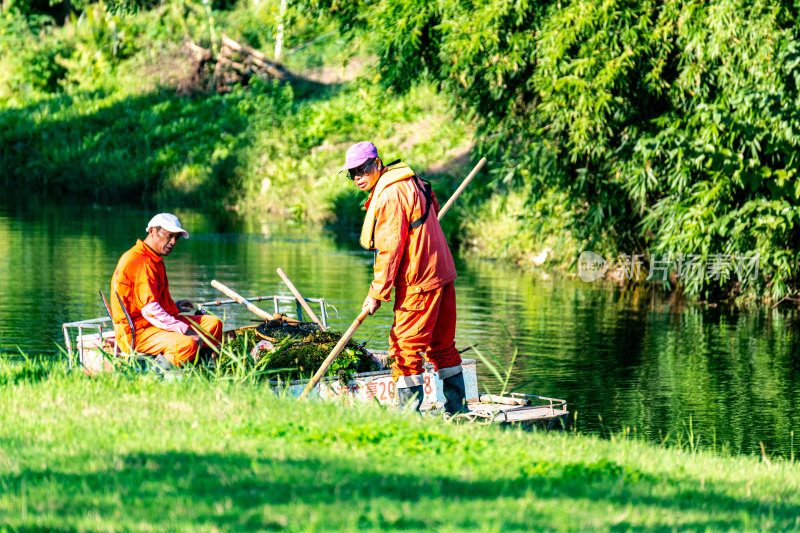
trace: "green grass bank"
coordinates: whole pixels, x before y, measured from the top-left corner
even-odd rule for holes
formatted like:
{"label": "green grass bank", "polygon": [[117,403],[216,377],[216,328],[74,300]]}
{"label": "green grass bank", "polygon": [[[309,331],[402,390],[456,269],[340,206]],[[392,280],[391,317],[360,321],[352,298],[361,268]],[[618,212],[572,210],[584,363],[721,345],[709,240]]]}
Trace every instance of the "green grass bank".
{"label": "green grass bank", "polygon": [[343,531],[573,531],[584,530],[775,531],[800,529],[799,466],[790,460],[765,460],[643,443],[620,435],[607,439],[567,432],[528,432],[473,426],[458,426],[414,416],[406,418],[373,406],[355,408],[278,398],[262,387],[197,380],[166,382],[153,377],[119,374],[94,378],[66,372],[57,364],[0,361],[0,531]]}

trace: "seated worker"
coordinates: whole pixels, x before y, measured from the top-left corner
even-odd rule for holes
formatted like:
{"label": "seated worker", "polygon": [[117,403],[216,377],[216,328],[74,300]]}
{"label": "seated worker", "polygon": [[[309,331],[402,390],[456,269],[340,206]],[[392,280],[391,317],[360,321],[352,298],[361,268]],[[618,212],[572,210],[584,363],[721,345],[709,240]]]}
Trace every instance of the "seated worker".
{"label": "seated worker", "polygon": [[[189,300],[181,300],[176,305],[170,294],[163,258],[170,254],[180,237],[189,238],[188,232],[183,229],[178,218],[170,213],[160,213],[153,217],[147,225],[147,235],[144,241],[138,239],[135,245],[120,258],[111,281],[111,312],[117,342],[121,349],[129,352],[131,335],[129,323],[117,297],[119,295],[133,322],[135,331],[135,351],[155,356],[161,354],[173,365],[178,366],[194,361],[201,346],[208,346],[205,339],[212,340],[216,346],[221,341],[222,326],[221,321],[213,315],[187,316],[179,315],[180,309],[194,307]],[[206,339],[197,334],[199,329]]]}
{"label": "seated worker", "polygon": [[373,143],[365,141],[352,145],[346,152],[344,166],[340,172],[347,170],[350,178],[360,190],[370,193],[360,241],[363,247],[375,253],[374,276],[362,307],[374,315],[383,301],[389,301],[391,292],[394,287],[394,321],[390,333],[388,354],[396,360],[392,366],[400,407],[418,411],[423,397],[424,357],[430,360],[442,381],[446,412],[451,414],[467,411],[465,385],[462,370],[462,360],[454,342],[456,325],[456,297],[454,282],[457,276],[452,256],[437,217],[439,205],[430,188],[406,165],[399,160],[384,165]]}

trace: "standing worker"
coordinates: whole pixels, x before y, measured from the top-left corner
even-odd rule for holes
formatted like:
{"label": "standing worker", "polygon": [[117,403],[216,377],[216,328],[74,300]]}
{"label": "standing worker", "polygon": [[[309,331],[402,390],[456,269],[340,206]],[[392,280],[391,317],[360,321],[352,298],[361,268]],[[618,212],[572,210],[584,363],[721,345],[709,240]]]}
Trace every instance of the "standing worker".
{"label": "standing worker", "polygon": [[[170,254],[180,237],[189,238],[188,232],[183,229],[178,218],[170,213],[160,213],[153,217],[147,225],[147,235],[144,241],[138,239],[135,245],[120,258],[111,281],[111,312],[117,342],[120,347],[130,347],[131,333],[125,309],[134,324],[135,351],[156,356],[162,354],[172,365],[179,366],[194,361],[200,348],[208,345],[192,328],[198,329],[217,346],[221,340],[222,322],[215,316],[206,314],[190,317],[179,315],[180,309],[195,307],[189,300],[181,300],[177,304],[171,299],[163,258]],[[120,304],[120,298],[125,307],[124,311]]]}
{"label": "standing worker", "polygon": [[401,410],[406,406],[418,411],[423,398],[423,367],[425,355],[432,362],[444,386],[445,412],[452,414],[466,411],[466,396],[460,354],[455,347],[456,303],[454,281],[457,276],[453,259],[437,217],[439,205],[429,185],[425,183],[405,164],[398,160],[384,166],[373,143],[366,141],[352,145],[347,151],[345,164],[339,172],[346,170],[360,190],[371,193],[365,205],[367,211],[359,240],[363,247],[375,252],[374,277],[362,307],[374,315],[384,301],[390,301],[391,289],[395,288],[394,319],[389,339],[389,354],[395,361],[392,367]]}

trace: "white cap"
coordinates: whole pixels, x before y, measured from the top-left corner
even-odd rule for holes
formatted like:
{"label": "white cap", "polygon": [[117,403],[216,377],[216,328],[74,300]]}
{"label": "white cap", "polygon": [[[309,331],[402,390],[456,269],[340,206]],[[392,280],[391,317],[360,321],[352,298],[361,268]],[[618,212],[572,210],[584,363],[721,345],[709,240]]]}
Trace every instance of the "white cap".
{"label": "white cap", "polygon": [[187,239],[189,238],[189,233],[183,229],[179,220],[175,215],[168,213],[159,213],[152,218],[148,224],[146,231],[153,227],[160,227],[171,233],[182,233],[182,236]]}

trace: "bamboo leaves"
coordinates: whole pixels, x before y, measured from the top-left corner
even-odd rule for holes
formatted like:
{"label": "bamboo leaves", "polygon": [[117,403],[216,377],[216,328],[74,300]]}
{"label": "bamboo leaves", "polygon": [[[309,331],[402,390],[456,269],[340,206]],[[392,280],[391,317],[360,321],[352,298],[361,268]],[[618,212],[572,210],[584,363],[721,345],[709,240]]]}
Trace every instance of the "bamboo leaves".
{"label": "bamboo leaves", "polygon": [[[531,4],[526,2],[389,0],[375,10],[374,28],[387,43],[380,51],[384,83],[407,88],[407,74],[424,65],[425,77],[439,81],[457,109],[472,109],[478,117],[480,147],[504,160],[493,185],[498,191],[509,185],[526,189],[536,182],[567,192],[572,203],[588,207],[573,210],[576,230],[586,242],[605,242],[605,249],[710,255],[735,251],[761,253],[766,258],[761,278],[751,288],[751,293],[779,297],[800,288],[791,265],[799,260],[800,241],[786,215],[800,208],[800,183],[795,155],[800,137],[800,117],[793,104],[800,96],[800,44],[794,10],[774,1],[698,0],[580,0]],[[404,46],[410,35],[428,35],[427,50],[420,52],[421,39]],[[690,292],[707,293],[707,279],[686,286]],[[751,205],[758,205],[770,212],[748,219]],[[404,31],[396,34],[388,13]],[[770,252],[774,247],[788,250],[782,256]]]}

